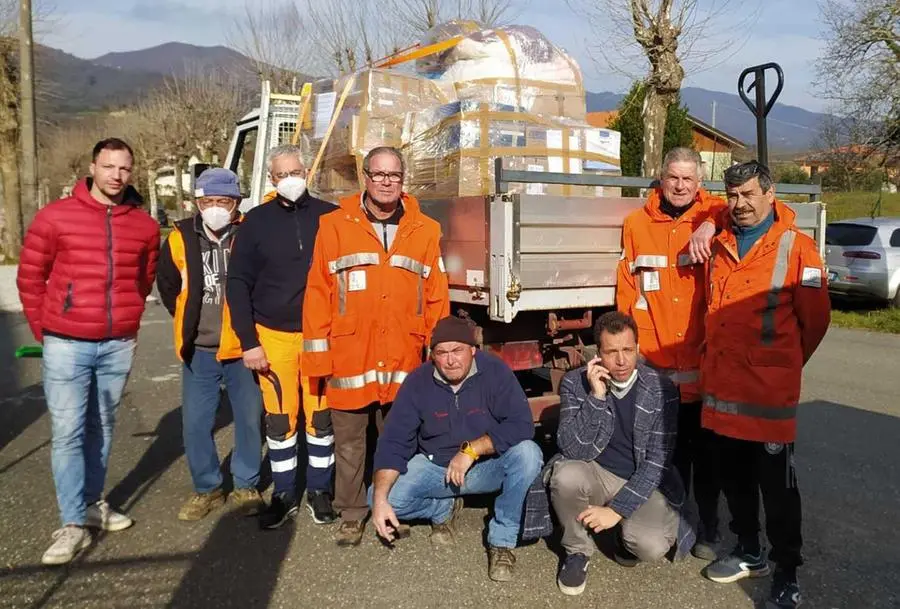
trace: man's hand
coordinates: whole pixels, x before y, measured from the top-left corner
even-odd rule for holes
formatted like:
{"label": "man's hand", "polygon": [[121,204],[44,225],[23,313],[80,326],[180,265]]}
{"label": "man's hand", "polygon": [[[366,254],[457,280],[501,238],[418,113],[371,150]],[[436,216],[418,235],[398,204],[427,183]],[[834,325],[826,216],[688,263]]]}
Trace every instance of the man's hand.
{"label": "man's hand", "polygon": [[262,346],[259,346],[243,352],[242,356],[245,367],[254,372],[266,372],[269,368],[269,363],[267,359],[266,354]]}
{"label": "man's hand", "polygon": [[476,461],[471,457],[463,452],[458,452],[448,465],[445,477],[445,481],[460,488],[463,486],[466,473]]}
{"label": "man's hand", "polygon": [[716,228],[714,223],[710,222],[704,222],[691,236],[689,243],[689,253],[693,263],[705,263],[711,256],[711,243],[714,236]]}
{"label": "man's hand", "polygon": [[399,522],[392,507],[386,499],[383,499],[374,501],[372,512],[372,520],[375,526],[377,534],[389,543],[394,541],[396,533],[399,528]]}
{"label": "man's hand", "polygon": [[622,516],[609,507],[599,506],[590,506],[578,515],[577,520],[582,523],[585,527],[592,529],[596,533],[612,528],[622,520]]}
{"label": "man's hand", "polygon": [[604,399],[607,392],[607,383],[611,379],[609,371],[601,365],[599,356],[588,361],[586,375],[594,397],[598,399]]}

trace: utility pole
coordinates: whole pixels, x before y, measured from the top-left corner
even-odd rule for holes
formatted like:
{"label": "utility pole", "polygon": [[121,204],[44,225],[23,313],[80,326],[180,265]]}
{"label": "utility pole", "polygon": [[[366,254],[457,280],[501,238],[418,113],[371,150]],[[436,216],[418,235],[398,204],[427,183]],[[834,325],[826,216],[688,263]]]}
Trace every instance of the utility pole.
{"label": "utility pole", "polygon": [[22,185],[20,198],[23,228],[27,227],[37,210],[38,198],[36,118],[35,110],[34,56],[32,22],[32,0],[21,0],[19,20],[20,74],[19,82],[20,86],[20,132],[21,162],[20,173]]}

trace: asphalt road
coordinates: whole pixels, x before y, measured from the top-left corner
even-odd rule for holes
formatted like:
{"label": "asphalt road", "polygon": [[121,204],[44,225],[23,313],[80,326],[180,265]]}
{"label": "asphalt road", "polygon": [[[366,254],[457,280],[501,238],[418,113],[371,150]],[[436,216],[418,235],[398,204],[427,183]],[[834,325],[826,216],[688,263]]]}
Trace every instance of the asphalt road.
{"label": "asphalt road", "polygon": [[[414,526],[411,537],[389,550],[377,541],[371,526],[359,549],[336,549],[331,540],[334,528],[314,525],[304,511],[292,528],[262,533],[249,521],[220,510],[196,525],[179,522],[175,516],[190,487],[181,441],[180,404],[180,369],[171,350],[171,325],[163,308],[150,304],[140,339],[137,362],[120,410],[107,487],[110,501],[127,509],[137,522],[132,529],[102,537],[70,567],[44,568],[39,563],[58,518],[50,471],[49,422],[39,384],[40,360],[15,362],[10,355],[14,346],[28,341],[27,329],[18,315],[0,315],[0,370],[0,408],[0,608],[87,607],[353,607],[544,607],[697,608],[752,607],[766,595],[770,581],[724,585],[710,583],[698,574],[704,563],[695,559],[623,569],[601,554],[592,561],[586,593],[575,600],[561,595],[554,584],[558,560],[555,544],[542,542],[517,550],[517,580],[504,585],[487,579],[483,532],[489,501],[469,502],[461,517],[460,537],[454,549],[436,551],[429,545],[427,526]],[[900,337],[833,329],[806,370],[797,455],[798,473],[803,497],[806,565],[800,573],[809,608],[895,608],[900,606],[900,468],[900,365]],[[227,414],[223,412],[218,438],[221,455],[227,454],[231,438]]]}

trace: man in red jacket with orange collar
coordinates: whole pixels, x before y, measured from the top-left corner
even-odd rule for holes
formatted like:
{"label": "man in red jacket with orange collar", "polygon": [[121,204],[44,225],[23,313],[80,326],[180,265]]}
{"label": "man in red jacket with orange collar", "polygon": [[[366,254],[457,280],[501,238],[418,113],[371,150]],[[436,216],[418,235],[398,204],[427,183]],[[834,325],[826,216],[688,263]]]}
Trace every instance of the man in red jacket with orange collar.
{"label": "man in red jacket with orange collar", "polygon": [[160,241],[159,225],[140,207],[143,201],[131,185],[133,152],[126,142],[112,137],[94,146],[89,178],[78,183],[71,197],[57,201],[38,212],[26,235],[19,266],[17,284],[25,314],[35,339],[43,343],[43,385],[52,425],[52,467],[63,528],[53,533],[53,543],[41,558],[44,564],[65,564],[92,542],[87,526],[115,532],[129,527],[132,519],[111,509],[102,497],[116,412],[131,368],[141,317],[154,282]]}
{"label": "man in red jacket with orange collar", "polygon": [[366,191],[341,200],[340,208],[322,217],[314,251],[303,309],[303,369],[312,377],[328,377],[327,394],[334,429],[336,477],[334,507],[341,512],[342,523],[335,541],[343,547],[359,545],[368,509],[363,479],[367,451],[366,432],[371,416],[380,430],[385,414],[405,377],[422,363],[423,353],[435,324],[449,313],[448,283],[440,253],[440,225],[423,214],[415,198],[402,192],[404,161],[395,148],[381,147],[371,150],[363,162]]}

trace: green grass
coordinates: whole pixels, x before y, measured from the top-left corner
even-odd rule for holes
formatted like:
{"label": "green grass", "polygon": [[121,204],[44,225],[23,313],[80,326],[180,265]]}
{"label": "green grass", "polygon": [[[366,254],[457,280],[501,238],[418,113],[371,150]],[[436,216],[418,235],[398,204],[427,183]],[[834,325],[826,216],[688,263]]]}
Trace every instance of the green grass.
{"label": "green grass", "polygon": [[[870,216],[873,208],[880,194],[876,192],[844,192],[840,193],[825,193],[823,199],[827,206],[827,212],[826,217],[829,222],[837,220]],[[900,193],[881,193],[881,216],[900,216]]]}
{"label": "green grass", "polygon": [[900,334],[900,308],[876,308],[869,302],[844,301],[840,299],[832,299],[832,325],[838,327],[862,329],[887,333]]}
{"label": "green grass", "polygon": [[900,334],[900,309],[884,309],[864,311],[846,311],[834,309],[832,313],[832,325],[838,327],[864,329],[879,332]]}

